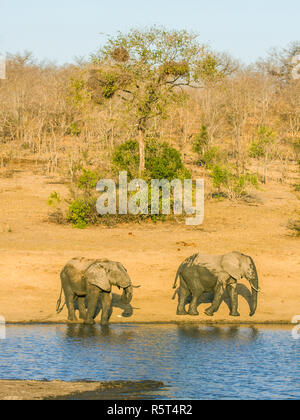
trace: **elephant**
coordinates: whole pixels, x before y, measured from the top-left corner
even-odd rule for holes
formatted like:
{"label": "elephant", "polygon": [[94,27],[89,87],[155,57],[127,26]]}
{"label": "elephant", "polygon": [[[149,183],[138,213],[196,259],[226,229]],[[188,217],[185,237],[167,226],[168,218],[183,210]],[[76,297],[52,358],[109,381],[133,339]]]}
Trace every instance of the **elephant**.
{"label": "elephant", "polygon": [[133,295],[133,288],[138,287],[133,285],[125,267],[121,263],[103,259],[74,258],[65,265],[60,274],[61,282],[61,291],[60,296],[57,302],[57,313],[61,312],[64,306],[61,307],[62,290],[64,292],[66,305],[68,310],[68,322],[73,323],[78,322],[75,312],[75,303],[78,308],[81,320],[86,324],[95,324],[94,320],[97,314],[97,309],[99,298],[101,299],[102,308],[101,321],[101,325],[108,325],[111,313],[112,293],[112,286],[116,286],[120,289],[124,289],[120,300],[126,305],[131,302]]}
{"label": "elephant", "polygon": [[[259,290],[257,269],[252,258],[239,252],[231,252],[224,255],[214,255],[196,254],[186,259],[180,266],[177,272],[174,285],[176,290],[178,278],[180,279],[180,287],[178,293],[179,298],[178,300],[177,315],[188,315],[195,316],[199,315],[197,308],[197,303],[200,296],[206,292],[214,292],[214,298],[212,304],[204,313],[208,316],[213,316],[218,310],[222,301],[223,295],[226,288],[229,294],[231,310],[229,315],[235,317],[240,316],[238,309],[238,300],[237,283],[240,279],[245,278],[249,281],[252,291],[252,300],[251,304],[252,308],[250,314],[251,318],[255,314],[257,307],[258,294]],[[185,308],[186,300],[192,294],[192,299],[190,303],[188,313]]]}

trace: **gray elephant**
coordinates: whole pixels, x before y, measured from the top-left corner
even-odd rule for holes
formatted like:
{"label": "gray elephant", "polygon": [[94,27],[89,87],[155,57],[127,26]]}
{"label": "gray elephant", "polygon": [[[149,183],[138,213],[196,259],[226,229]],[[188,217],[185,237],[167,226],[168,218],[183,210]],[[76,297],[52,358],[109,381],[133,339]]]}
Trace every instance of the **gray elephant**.
{"label": "gray elephant", "polygon": [[60,274],[62,287],[60,296],[57,303],[57,313],[62,312],[61,303],[62,291],[64,291],[65,299],[65,303],[68,309],[68,321],[76,323],[77,319],[75,312],[75,300],[79,311],[80,317],[86,324],[94,324],[94,319],[97,313],[97,306],[100,297],[102,306],[101,325],[107,325],[111,314],[112,292],[112,286],[116,286],[120,289],[124,289],[120,300],[125,304],[129,304],[133,296],[133,285],[125,267],[121,263],[102,259],[93,260],[84,258],[74,258],[67,263]]}
{"label": "gray elephant", "polygon": [[[194,316],[199,315],[197,308],[198,298],[205,292],[214,292],[214,298],[211,307],[205,310],[205,315],[212,316],[219,308],[226,288],[229,294],[231,310],[230,315],[235,317],[240,316],[238,309],[238,302],[237,283],[240,279],[245,278],[249,281],[252,291],[251,311],[250,316],[255,314],[257,307],[257,301],[259,289],[257,271],[254,262],[252,258],[239,252],[232,252],[225,255],[215,256],[200,254],[196,254],[186,259],[180,266],[177,273],[174,286],[175,290],[177,287],[177,280],[180,279],[180,286],[178,294],[179,298],[177,311],[177,315],[190,315]],[[192,299],[187,313],[185,309],[186,299],[192,294]]]}

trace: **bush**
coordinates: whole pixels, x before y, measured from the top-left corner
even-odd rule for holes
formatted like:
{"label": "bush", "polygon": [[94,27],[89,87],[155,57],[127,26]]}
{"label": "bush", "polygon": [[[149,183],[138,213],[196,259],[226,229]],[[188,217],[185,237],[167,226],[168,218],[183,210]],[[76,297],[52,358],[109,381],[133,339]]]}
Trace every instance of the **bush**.
{"label": "bush", "polygon": [[89,199],[83,198],[76,198],[70,204],[67,216],[67,221],[71,223],[76,227],[82,229],[86,228],[90,224],[96,224],[98,216],[96,209],[96,198]]}
{"label": "bush", "polygon": [[[180,153],[176,149],[171,147],[166,143],[161,143],[154,140],[147,140],[145,147],[145,173],[144,175],[147,180],[154,179],[166,179],[170,180],[191,178],[191,174],[185,167],[182,161]],[[117,170],[127,171],[130,179],[138,178],[139,158],[139,146],[137,141],[133,140],[129,140],[116,148],[113,154],[112,161],[116,171]]]}
{"label": "bush", "polygon": [[213,185],[214,187],[219,189],[223,186],[227,186],[229,182],[230,173],[229,172],[227,169],[218,165],[216,165],[212,168],[211,177],[212,175]]}
{"label": "bush", "polygon": [[77,137],[81,134],[81,130],[78,125],[78,123],[74,122],[72,122],[70,126],[67,130],[67,134],[73,136],[77,136]]}
{"label": "bush", "polygon": [[59,195],[56,191],[55,191],[51,193],[48,200],[48,205],[52,207],[56,207],[61,203],[61,199]]}
{"label": "bush", "polygon": [[240,175],[234,175],[230,168],[219,165],[214,165],[211,171],[211,175],[213,182],[213,186],[218,189],[219,194],[224,192],[228,198],[233,199],[241,198],[243,196],[247,195],[247,187],[250,186],[258,187],[258,183],[257,176],[249,173]]}
{"label": "bush", "polygon": [[249,154],[250,157],[257,159],[261,158],[265,158],[270,148],[274,143],[276,138],[276,133],[264,126],[260,126],[257,132],[256,138],[252,140],[250,147]]}
{"label": "bush", "polygon": [[127,171],[129,179],[133,179],[137,177],[139,165],[139,145],[137,141],[133,140],[130,140],[126,142],[115,148],[112,158],[112,163],[115,169],[119,171]]}
{"label": "bush", "polygon": [[174,179],[178,179],[191,178],[191,174],[185,167],[182,162],[181,156],[179,152],[174,148],[170,147],[167,143],[161,143],[151,140],[146,143],[145,152],[145,164],[146,174],[148,179],[167,179],[170,181]]}
{"label": "bush", "polygon": [[81,174],[78,179],[77,187],[81,190],[88,191],[95,188],[97,184],[100,179],[100,174],[99,176],[98,172],[83,168]]}
{"label": "bush", "polygon": [[195,136],[193,144],[193,151],[198,154],[198,158],[196,164],[200,166],[204,166],[211,170],[213,165],[219,163],[222,157],[220,151],[218,147],[214,146],[209,147],[209,137],[207,129],[205,125],[202,125],[201,132]]}
{"label": "bush", "polygon": [[202,125],[201,132],[195,136],[195,138],[193,144],[193,151],[198,154],[201,155],[202,155],[205,150],[208,146],[209,140],[209,138],[206,126],[204,125]]}
{"label": "bush", "polygon": [[48,199],[48,205],[54,209],[48,216],[48,221],[59,224],[62,224],[66,222],[65,217],[63,212],[61,208],[61,199],[59,194],[55,191],[50,194],[50,195]]}
{"label": "bush", "polygon": [[199,155],[199,158],[197,162],[198,165],[208,167],[206,168],[210,169],[216,164],[221,161],[221,155],[220,151],[218,147],[214,146],[206,150],[203,154]]}

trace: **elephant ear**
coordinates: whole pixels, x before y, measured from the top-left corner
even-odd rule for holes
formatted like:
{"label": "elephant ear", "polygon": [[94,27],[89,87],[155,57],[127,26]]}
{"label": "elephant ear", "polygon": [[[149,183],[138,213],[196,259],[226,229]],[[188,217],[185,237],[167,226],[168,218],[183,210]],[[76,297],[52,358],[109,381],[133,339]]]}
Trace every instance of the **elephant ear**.
{"label": "elephant ear", "polygon": [[229,253],[231,254],[224,255],[221,261],[221,266],[223,270],[224,271],[228,273],[231,277],[238,281],[241,279],[241,274],[240,261],[237,254],[235,253]]}
{"label": "elephant ear", "polygon": [[120,263],[116,263],[116,268],[117,266],[118,270],[116,273],[116,277],[115,282],[116,280],[116,285],[121,288],[126,288],[130,286],[131,286],[131,281],[126,268]]}
{"label": "elephant ear", "polygon": [[106,292],[110,292],[111,290],[111,285],[108,279],[107,272],[107,271],[104,265],[98,262],[96,262],[96,263],[90,266],[85,273],[85,280],[91,285],[93,285],[97,287]]}

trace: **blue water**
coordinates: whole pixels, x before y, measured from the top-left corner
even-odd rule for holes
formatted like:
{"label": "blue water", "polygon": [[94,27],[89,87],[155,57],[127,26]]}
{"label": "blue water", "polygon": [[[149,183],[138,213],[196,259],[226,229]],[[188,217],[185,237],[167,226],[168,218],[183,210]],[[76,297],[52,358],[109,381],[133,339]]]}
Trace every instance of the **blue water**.
{"label": "blue water", "polygon": [[8,326],[6,332],[7,336],[6,340],[0,340],[0,379],[12,379],[59,380],[70,381],[83,380],[100,381],[129,380],[133,381],[150,380],[162,381],[167,387],[151,392],[151,398],[156,399],[300,399],[300,341],[293,340],[290,329],[261,329],[242,327],[219,327],[160,325],[114,325],[104,329],[99,326],[31,325],[33,326]]}

